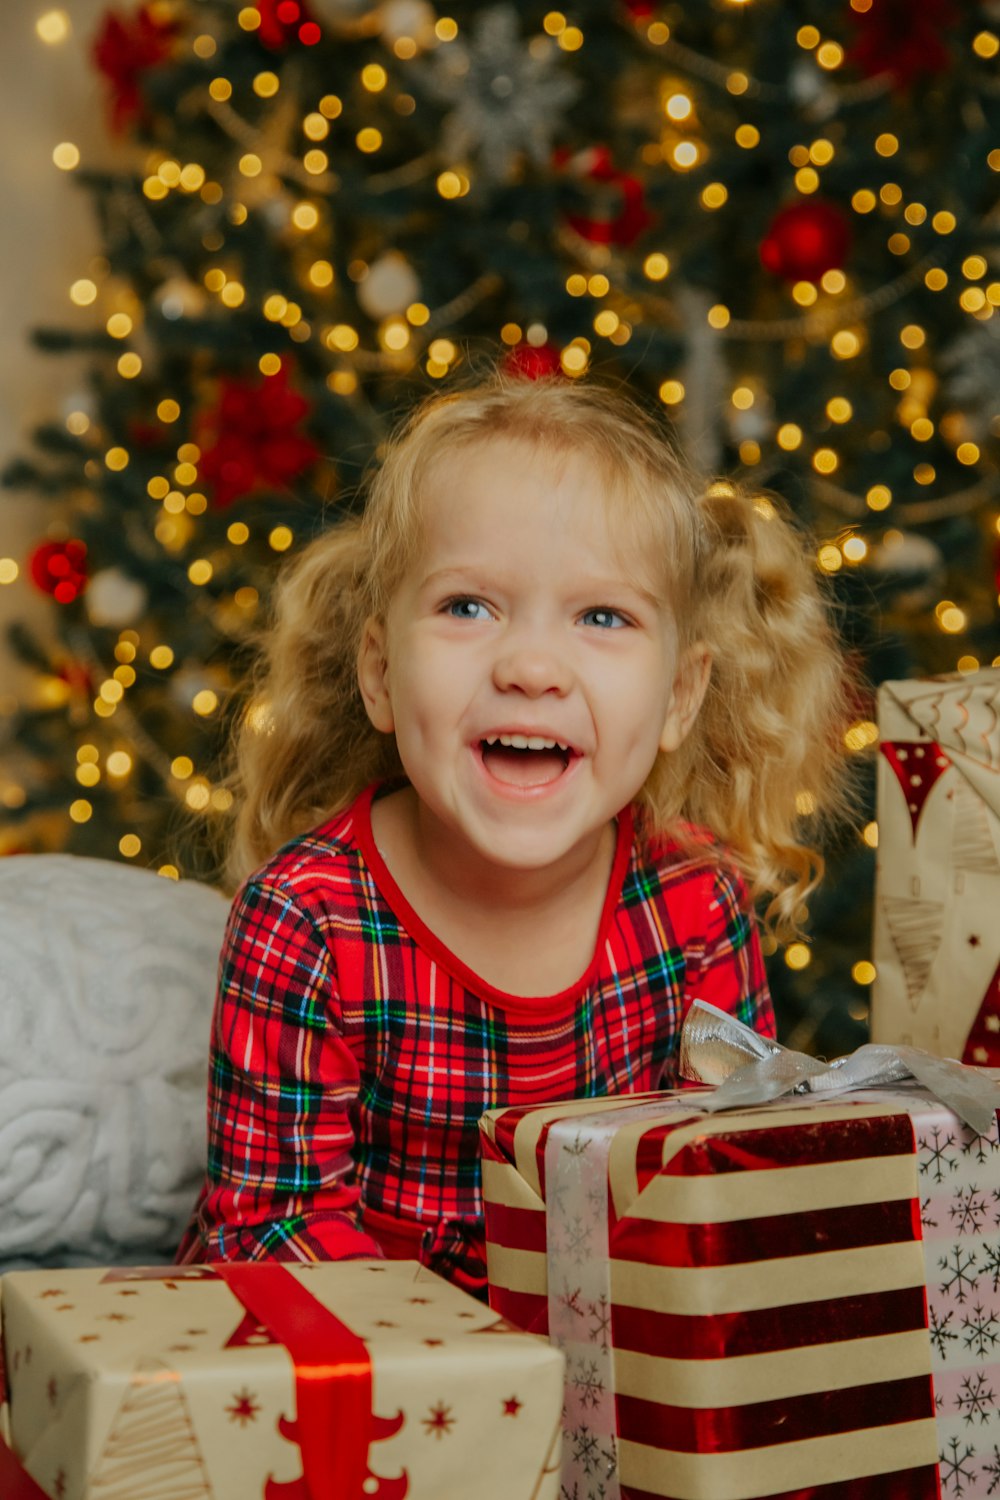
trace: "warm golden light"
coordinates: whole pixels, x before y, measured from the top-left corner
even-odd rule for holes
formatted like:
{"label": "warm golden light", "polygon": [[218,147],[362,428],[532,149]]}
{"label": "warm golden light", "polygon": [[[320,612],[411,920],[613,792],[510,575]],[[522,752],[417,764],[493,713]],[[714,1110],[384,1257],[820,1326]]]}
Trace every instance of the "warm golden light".
{"label": "warm golden light", "polygon": [[66,40],[70,34],[71,28],[70,17],[64,9],[54,9],[45,12],[36,20],[35,27],[36,33],[40,40],[47,45],[56,45]]}
{"label": "warm golden light", "polygon": [[77,167],[80,161],[80,149],[72,142],[61,142],[53,149],[52,158],[55,165],[62,170],[69,171]]}

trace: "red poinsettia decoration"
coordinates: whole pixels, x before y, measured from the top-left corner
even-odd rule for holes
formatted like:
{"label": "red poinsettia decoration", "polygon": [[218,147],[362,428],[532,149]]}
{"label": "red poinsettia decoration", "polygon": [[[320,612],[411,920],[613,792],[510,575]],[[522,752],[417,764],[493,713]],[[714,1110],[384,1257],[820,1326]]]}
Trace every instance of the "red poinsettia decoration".
{"label": "red poinsettia decoration", "polygon": [[108,11],[93,44],[92,55],[96,67],[105,77],[109,85],[111,125],[114,131],[121,132],[142,113],[141,81],[145,73],[165,61],[170,54],[173,40],[179,30],[175,21],[163,18],[162,9],[144,3],[133,16],[123,16],[116,11]]}
{"label": "red poinsettia decoration", "polygon": [[652,216],[647,210],[643,185],[639,178],[616,167],[609,150],[605,145],[597,145],[573,154],[561,147],[555,154],[555,164],[573,175],[594,185],[592,195],[593,208],[588,214],[567,214],[567,222],[573,230],[592,243],[629,247],[652,222]]}
{"label": "red poinsettia decoration", "polygon": [[196,440],[201,450],[198,475],[213,492],[216,505],[224,508],[243,496],[260,489],[285,489],[319,458],[319,448],[299,427],[311,410],[310,402],[290,386],[287,367],[283,365],[280,371],[256,381],[224,379],[216,405],[202,412],[196,424]]}
{"label": "red poinsettia decoration", "polygon": [[849,13],[855,29],[855,38],[846,51],[846,60],[868,77],[888,73],[898,88],[907,88],[918,78],[948,71],[953,59],[944,39],[947,29],[956,24],[958,17],[954,0],[921,0],[917,5],[911,0],[874,0],[867,11]]}
{"label": "red poinsettia decoration", "polygon": [[305,45],[315,45],[321,38],[320,27],[310,13],[305,0],[257,0],[256,8],[261,19],[257,34],[263,44],[272,50],[281,50],[296,39]]}
{"label": "red poinsettia decoration", "polygon": [[50,595],[60,604],[70,604],[85,590],[88,580],[86,544],[76,538],[40,543],[29,556],[29,575],[37,588]]}

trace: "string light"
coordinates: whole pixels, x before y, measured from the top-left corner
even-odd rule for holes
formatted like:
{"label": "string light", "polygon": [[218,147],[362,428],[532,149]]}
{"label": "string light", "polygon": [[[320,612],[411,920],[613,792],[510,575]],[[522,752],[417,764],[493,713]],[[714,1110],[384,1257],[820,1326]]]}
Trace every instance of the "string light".
{"label": "string light", "polygon": [[39,16],[35,23],[36,33],[41,41],[47,45],[57,45],[67,40],[71,32],[71,26],[70,17],[64,9],[52,9]]}
{"label": "string light", "polygon": [[81,158],[79,149],[73,142],[61,142],[53,149],[52,158],[54,163],[60,170],[69,171],[74,170],[79,164]]}

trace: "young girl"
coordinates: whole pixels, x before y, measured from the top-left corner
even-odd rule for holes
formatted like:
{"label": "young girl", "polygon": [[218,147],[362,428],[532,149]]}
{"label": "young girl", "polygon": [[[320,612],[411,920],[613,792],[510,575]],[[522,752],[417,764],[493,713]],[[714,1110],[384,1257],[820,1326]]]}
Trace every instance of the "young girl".
{"label": "young girl", "polygon": [[423,405],[387,450],[361,518],[340,523],[312,544],[283,577],[259,687],[239,735],[242,805],[233,853],[239,888],[223,948],[211,1063],[208,1176],[180,1259],[414,1257],[477,1291],[484,1281],[477,1123],[485,1108],[650,1090],[673,1084],[679,1030],[690,1001],[700,996],[772,1036],[773,1018],[751,903],[768,894],[767,921],[790,933],[823,867],[812,841],[821,816],[843,808],[842,667],[805,545],[770,500],[693,481],[653,421],[625,398],[589,384],[497,380]]}

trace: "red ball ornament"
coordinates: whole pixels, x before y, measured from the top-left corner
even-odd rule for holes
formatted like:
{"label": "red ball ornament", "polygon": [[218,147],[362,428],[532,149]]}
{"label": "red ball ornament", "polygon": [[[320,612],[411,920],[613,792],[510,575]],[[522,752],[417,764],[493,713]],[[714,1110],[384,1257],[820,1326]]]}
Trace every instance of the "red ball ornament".
{"label": "red ball ornament", "polygon": [[851,230],[847,217],[837,204],[815,198],[787,205],[775,215],[760,246],[759,254],[762,265],[769,271],[789,282],[816,281],[828,270],[842,267],[850,248]]}
{"label": "red ball ornament", "polygon": [[261,42],[272,51],[282,50],[296,39],[304,45],[315,45],[321,39],[321,31],[304,0],[257,0],[256,8],[260,17],[257,35]]}
{"label": "red ball ornament", "polygon": [[505,373],[514,377],[535,380],[563,374],[559,349],[548,343],[537,346],[521,343],[509,350],[502,361],[502,367]]}
{"label": "red ball ornament", "polygon": [[916,79],[942,73],[952,67],[953,57],[946,40],[947,30],[958,25],[959,10],[953,0],[920,0],[919,5],[910,0],[879,0],[866,11],[851,11],[849,19],[855,30],[854,40],[846,49],[846,61],[868,77],[888,75],[899,90],[909,88]]}
{"label": "red ball ornament", "polygon": [[29,557],[29,570],[31,578],[38,589],[50,595],[60,604],[70,604],[86,589],[87,579],[86,545],[82,541],[71,539],[64,541],[45,542],[38,545]]}

